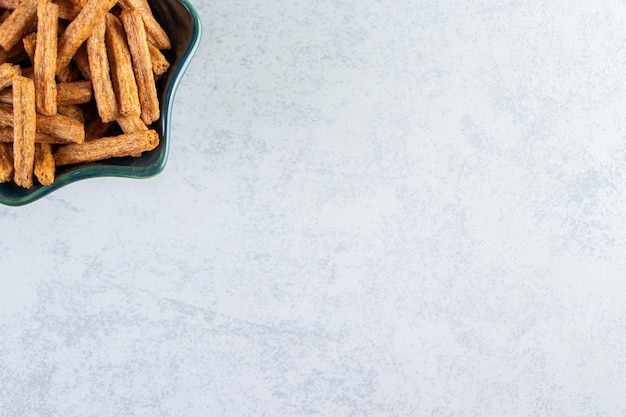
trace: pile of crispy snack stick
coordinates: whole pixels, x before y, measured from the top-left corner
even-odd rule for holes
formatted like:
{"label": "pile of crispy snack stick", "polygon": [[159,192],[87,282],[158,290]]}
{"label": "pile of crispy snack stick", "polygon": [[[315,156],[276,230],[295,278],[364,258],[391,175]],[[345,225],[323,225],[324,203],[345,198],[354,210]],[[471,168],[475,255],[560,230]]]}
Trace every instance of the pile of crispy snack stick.
{"label": "pile of crispy snack stick", "polygon": [[169,64],[162,51],[171,48],[170,39],[153,15],[147,0],[0,0],[0,182],[14,181],[20,187],[31,188],[35,178],[41,185],[51,185],[54,181],[56,167],[123,156],[138,156],[155,148],[159,142],[159,133],[148,127],[160,118],[160,110],[155,81],[167,71]]}

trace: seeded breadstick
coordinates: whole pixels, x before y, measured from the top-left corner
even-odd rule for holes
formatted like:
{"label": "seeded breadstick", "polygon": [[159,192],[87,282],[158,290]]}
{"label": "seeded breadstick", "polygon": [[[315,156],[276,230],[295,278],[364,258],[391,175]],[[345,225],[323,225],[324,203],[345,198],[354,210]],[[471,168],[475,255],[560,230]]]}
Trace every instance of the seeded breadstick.
{"label": "seeded breadstick", "polygon": [[4,89],[12,84],[13,77],[17,75],[21,75],[21,68],[17,65],[6,63],[2,63],[4,64],[0,64],[0,90]]}
{"label": "seeded breadstick", "polygon": [[43,185],[50,185],[54,182],[55,172],[55,166],[54,157],[52,153],[52,148],[50,144],[45,144],[35,143],[34,173],[38,181]]}
{"label": "seeded breadstick", "polygon": [[27,33],[28,27],[31,24],[35,21],[37,9],[37,0],[22,0],[19,5],[4,22],[0,25],[0,46],[6,51],[10,50],[13,46],[17,44],[23,36]]}
{"label": "seeded breadstick", "polygon": [[141,114],[141,106],[139,100],[137,85],[133,69],[131,57],[126,38],[122,25],[116,17],[109,13],[106,17],[106,45],[111,67],[111,75],[117,98],[119,114],[121,116],[127,116],[131,115],[138,116]]}
{"label": "seeded breadstick", "polygon": [[170,65],[169,63],[161,51],[149,41],[148,45],[150,53],[152,64],[152,68],[156,78],[157,78],[163,74],[167,71]]}
{"label": "seeded breadstick", "polygon": [[114,157],[135,156],[140,156],[143,152],[152,150],[158,145],[159,139],[158,133],[154,130],[147,130],[127,134],[123,134],[116,136],[102,138],[80,144],[72,144],[60,147],[56,152],[54,156],[55,160],[57,166],[65,165],[84,162],[91,162]]}
{"label": "seeded breadstick", "polygon": [[37,111],[42,114],[52,115],[57,112],[57,92],[55,76],[55,70],[57,51],[58,11],[58,6],[50,2],[50,0],[38,0],[37,19],[38,17],[37,36],[36,47],[34,61]]}
{"label": "seeded breadstick", "polygon": [[130,115],[132,116],[127,116],[119,117],[116,121],[124,133],[130,133],[143,130],[148,130],[148,128],[142,121],[138,116]]}
{"label": "seeded breadstick", "polygon": [[171,42],[168,36],[161,26],[154,17],[147,2],[140,0],[120,0],[119,3],[124,10],[135,9],[139,11],[143,19],[148,38],[158,49],[171,49]]}
{"label": "seeded breadstick", "polygon": [[22,76],[14,76],[13,83],[14,104],[13,108],[14,120],[14,141],[13,145],[14,153],[14,182],[19,186],[26,188],[30,188],[33,183],[33,169],[35,146],[36,120],[35,97],[35,90],[34,81]]}
{"label": "seeded breadstick", "polygon": [[64,32],[61,36],[58,43],[58,52],[56,68],[57,75],[68,65],[79,47],[92,33],[96,25],[112,7],[116,4],[117,0],[88,0],[75,19],[69,24]]}
{"label": "seeded breadstick", "polygon": [[140,98],[141,108],[141,118],[144,123],[149,125],[160,118],[160,112],[150,55],[142,18],[139,12],[133,9],[128,9],[123,11],[120,17],[127,35],[129,47],[131,53],[134,71]]}
{"label": "seeded breadstick", "polygon": [[12,180],[13,178],[14,167],[13,152],[13,148],[12,144],[8,143],[0,143],[0,182],[4,183]]}
{"label": "seeded breadstick", "polygon": [[92,84],[99,114],[104,122],[108,122],[112,121],[116,118],[118,111],[117,103],[110,75],[110,70],[105,42],[105,34],[106,28],[104,16],[97,24],[93,32],[87,41],[87,50],[89,58],[90,70],[92,78]]}

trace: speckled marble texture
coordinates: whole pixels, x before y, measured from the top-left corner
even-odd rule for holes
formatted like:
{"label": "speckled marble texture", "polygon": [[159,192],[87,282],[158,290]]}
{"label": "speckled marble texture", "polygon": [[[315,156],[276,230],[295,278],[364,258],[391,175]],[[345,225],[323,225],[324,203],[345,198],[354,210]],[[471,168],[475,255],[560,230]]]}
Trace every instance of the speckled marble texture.
{"label": "speckled marble texture", "polygon": [[626,413],[626,1],[336,0],[274,2],[195,0],[204,24],[203,42],[177,94],[169,166],[151,180],[101,179],[79,182],[25,207],[0,209],[0,417],[111,416],[620,416]]}

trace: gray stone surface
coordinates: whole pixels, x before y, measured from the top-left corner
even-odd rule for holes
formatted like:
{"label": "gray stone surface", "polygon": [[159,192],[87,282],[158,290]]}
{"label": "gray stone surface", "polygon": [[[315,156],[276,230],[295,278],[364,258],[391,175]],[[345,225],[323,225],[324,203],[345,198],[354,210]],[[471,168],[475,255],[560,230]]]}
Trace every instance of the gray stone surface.
{"label": "gray stone surface", "polygon": [[611,416],[626,415],[626,219],[626,3],[622,1],[419,1],[337,0],[275,2],[194,0],[204,24],[203,42],[176,95],[170,160],[164,173],[150,180],[96,179],[73,184],[28,207],[0,207],[0,417],[121,416]]}

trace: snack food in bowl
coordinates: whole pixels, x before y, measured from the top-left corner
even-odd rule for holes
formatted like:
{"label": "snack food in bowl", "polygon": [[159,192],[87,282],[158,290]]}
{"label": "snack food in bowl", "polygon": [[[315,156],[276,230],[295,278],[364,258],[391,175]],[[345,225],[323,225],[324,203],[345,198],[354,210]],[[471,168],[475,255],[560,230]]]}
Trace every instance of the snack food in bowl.
{"label": "snack food in bowl", "polygon": [[104,176],[147,178],[160,173],[165,166],[169,149],[171,113],[176,87],[199,43],[201,27],[198,14],[186,0],[0,0],[0,203],[17,206],[32,202],[63,186],[82,179]]}

